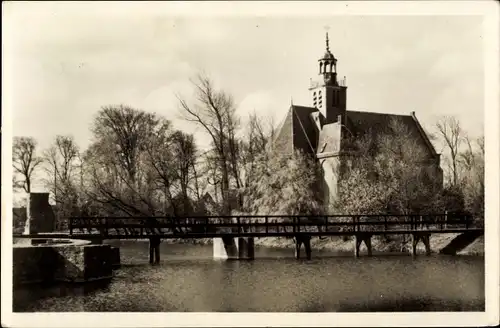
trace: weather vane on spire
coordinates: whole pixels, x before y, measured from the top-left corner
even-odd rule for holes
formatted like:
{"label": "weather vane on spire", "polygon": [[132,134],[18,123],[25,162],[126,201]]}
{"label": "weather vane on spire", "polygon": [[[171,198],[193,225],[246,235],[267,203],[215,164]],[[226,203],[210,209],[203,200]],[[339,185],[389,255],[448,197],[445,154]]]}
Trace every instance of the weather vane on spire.
{"label": "weather vane on spire", "polygon": [[328,31],[330,28],[328,25],[324,27],[326,32],[326,50],[329,51],[329,42]]}

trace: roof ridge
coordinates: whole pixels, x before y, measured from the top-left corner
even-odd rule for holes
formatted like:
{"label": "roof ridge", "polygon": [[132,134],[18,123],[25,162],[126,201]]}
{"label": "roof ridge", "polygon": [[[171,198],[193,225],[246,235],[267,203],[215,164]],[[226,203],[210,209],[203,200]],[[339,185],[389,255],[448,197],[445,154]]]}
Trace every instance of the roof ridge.
{"label": "roof ridge", "polygon": [[311,106],[305,106],[292,104],[291,106],[292,108],[295,107],[300,108],[298,107],[302,108],[305,108],[312,109],[316,110],[316,108]]}
{"label": "roof ridge", "polygon": [[362,113],[371,114],[383,115],[394,116],[406,116],[411,117],[411,114],[394,114],[390,113],[372,112],[367,111],[351,110],[346,110],[346,112]]}

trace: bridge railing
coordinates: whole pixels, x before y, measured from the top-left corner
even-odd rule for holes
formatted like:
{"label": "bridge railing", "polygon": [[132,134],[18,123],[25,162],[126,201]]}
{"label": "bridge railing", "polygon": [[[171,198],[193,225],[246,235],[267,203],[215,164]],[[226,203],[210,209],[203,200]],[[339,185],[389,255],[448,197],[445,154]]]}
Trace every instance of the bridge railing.
{"label": "bridge railing", "polygon": [[293,216],[285,215],[250,215],[228,216],[200,216],[178,217],[73,217],[69,219],[69,226],[70,234],[93,234],[105,236],[120,235],[138,235],[136,236],[161,234],[182,235],[191,235],[236,234],[289,235],[305,233],[322,234],[372,232],[394,232],[428,230],[444,230],[452,228],[466,228],[470,225],[471,217],[464,215],[437,214],[429,215],[396,215],[385,214],[381,215],[333,215],[317,216],[297,215]]}

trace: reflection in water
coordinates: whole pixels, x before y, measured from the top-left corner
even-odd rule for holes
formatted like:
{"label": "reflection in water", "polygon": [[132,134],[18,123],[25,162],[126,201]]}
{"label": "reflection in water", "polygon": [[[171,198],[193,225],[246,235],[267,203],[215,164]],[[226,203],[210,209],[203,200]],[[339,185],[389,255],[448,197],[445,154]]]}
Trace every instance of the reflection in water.
{"label": "reflection in water", "polygon": [[251,312],[256,311],[287,312],[416,311],[484,311],[484,257],[455,257],[435,256],[431,257],[389,256],[367,258],[337,257],[327,253],[314,253],[317,257],[310,260],[294,260],[292,250],[268,249],[256,249],[256,261],[224,261],[212,260],[212,246],[169,245],[162,243],[162,263],[157,266],[149,266],[148,261],[147,243],[121,242],[122,269],[116,271],[111,282],[75,286],[61,285],[38,287],[24,287],[14,292],[14,311],[112,311],[155,312],[184,311],[207,312],[211,311],[228,312]]}

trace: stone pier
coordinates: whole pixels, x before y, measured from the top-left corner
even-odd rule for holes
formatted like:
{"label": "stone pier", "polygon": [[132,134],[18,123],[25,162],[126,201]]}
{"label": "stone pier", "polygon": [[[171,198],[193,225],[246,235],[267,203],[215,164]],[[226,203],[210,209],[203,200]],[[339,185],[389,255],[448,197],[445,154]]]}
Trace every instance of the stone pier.
{"label": "stone pier", "polygon": [[417,254],[417,246],[420,240],[421,241],[422,241],[425,247],[426,256],[427,255],[431,255],[430,238],[430,233],[426,233],[424,232],[422,233],[413,233],[412,236],[412,256],[416,256]]}
{"label": "stone pier", "polygon": [[355,237],[355,257],[359,257],[360,255],[360,247],[362,242],[364,242],[366,246],[367,250],[367,254],[368,256],[372,256],[372,250],[371,239],[372,235],[368,234],[356,234]]}
{"label": "stone pier", "polygon": [[213,238],[213,257],[216,259],[229,259],[250,260],[254,259],[254,237],[225,237],[221,238]]}
{"label": "stone pier", "polygon": [[298,259],[300,258],[301,249],[302,243],[304,247],[306,253],[306,257],[309,261],[310,260],[312,256],[311,241],[311,237],[309,236],[296,236],[295,239],[295,258]]}
{"label": "stone pier", "polygon": [[36,247],[29,244],[15,244],[13,248],[13,281],[14,285],[33,283],[72,282],[80,283],[98,280],[107,280],[111,279],[113,275],[112,270],[120,266],[120,256],[118,248],[107,245],[91,245],[89,241],[81,240],[38,238],[35,243]]}

